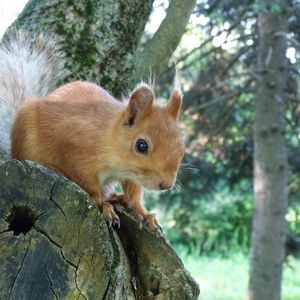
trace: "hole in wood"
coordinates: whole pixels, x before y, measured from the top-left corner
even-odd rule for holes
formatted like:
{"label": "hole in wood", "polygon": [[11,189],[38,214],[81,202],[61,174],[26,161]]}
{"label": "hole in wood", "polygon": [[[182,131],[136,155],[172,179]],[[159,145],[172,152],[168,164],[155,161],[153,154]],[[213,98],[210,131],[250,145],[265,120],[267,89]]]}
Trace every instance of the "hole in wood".
{"label": "hole in wood", "polygon": [[9,225],[8,230],[9,231],[13,231],[14,235],[18,235],[21,233],[25,234],[29,232],[34,225],[35,222],[38,217],[32,209],[26,206],[15,206],[11,209],[11,213],[6,219]]}

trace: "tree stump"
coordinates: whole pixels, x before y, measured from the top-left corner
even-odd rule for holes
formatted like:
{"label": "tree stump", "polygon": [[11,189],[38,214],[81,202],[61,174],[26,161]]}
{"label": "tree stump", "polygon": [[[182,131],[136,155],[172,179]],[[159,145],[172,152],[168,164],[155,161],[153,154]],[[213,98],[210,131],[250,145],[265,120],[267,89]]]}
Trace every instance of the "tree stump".
{"label": "tree stump", "polygon": [[9,161],[0,165],[0,299],[81,299],[119,299],[171,300],[198,299],[199,287],[186,270],[176,254],[160,234],[151,232],[146,228],[140,230],[133,216],[123,208],[118,205],[117,210],[121,220],[121,229],[109,228],[94,201],[76,184],[43,167],[28,161]]}

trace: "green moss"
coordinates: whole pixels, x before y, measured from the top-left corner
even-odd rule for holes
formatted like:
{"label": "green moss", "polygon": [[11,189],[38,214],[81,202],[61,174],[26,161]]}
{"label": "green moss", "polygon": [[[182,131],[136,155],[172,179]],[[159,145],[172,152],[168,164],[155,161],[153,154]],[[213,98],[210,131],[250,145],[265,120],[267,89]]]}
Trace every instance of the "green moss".
{"label": "green moss", "polygon": [[59,45],[59,49],[63,52],[65,61],[65,71],[60,82],[66,82],[78,79],[94,81],[103,86],[116,96],[120,96],[124,90],[128,90],[135,84],[132,80],[133,58],[139,41],[151,11],[153,0],[142,1],[136,0],[110,0],[100,1],[90,0],[83,2],[56,0],[44,1],[30,0],[15,23],[16,28],[23,27],[33,32],[41,30],[56,38]]}

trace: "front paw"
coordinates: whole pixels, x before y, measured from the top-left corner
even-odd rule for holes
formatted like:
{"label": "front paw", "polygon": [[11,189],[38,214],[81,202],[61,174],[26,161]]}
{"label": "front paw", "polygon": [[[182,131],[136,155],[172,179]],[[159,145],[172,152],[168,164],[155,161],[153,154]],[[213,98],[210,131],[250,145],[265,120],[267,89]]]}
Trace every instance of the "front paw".
{"label": "front paw", "polygon": [[162,232],[162,227],[158,221],[155,213],[147,212],[135,212],[135,214],[138,220],[140,230],[141,228],[142,230],[143,226],[148,225],[149,230],[152,231],[158,231]]}
{"label": "front paw", "polygon": [[105,201],[102,205],[103,210],[102,213],[105,219],[108,224],[109,228],[110,227],[113,225],[117,225],[118,228],[120,228],[120,220],[118,216],[115,212],[113,207],[110,203],[106,202]]}

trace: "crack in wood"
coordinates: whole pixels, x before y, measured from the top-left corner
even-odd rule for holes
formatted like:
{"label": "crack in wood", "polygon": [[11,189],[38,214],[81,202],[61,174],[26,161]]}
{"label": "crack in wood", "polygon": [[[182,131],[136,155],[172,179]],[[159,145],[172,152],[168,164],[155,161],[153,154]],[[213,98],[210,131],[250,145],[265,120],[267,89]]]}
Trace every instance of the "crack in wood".
{"label": "crack in wood", "polygon": [[110,289],[111,283],[111,279],[109,279],[108,283],[103,295],[102,300],[105,300],[107,296]]}
{"label": "crack in wood", "polygon": [[10,231],[9,229],[6,229],[2,231],[1,230],[0,235],[2,234]]}
{"label": "crack in wood", "polygon": [[8,300],[9,300],[14,286],[17,279],[22,268],[23,264],[24,261],[26,257],[30,246],[31,240],[30,238],[28,244],[28,245],[26,249],[25,253],[22,259],[20,266],[20,268],[19,268],[15,278],[10,289],[9,295],[8,296]]}
{"label": "crack in wood", "polygon": [[68,259],[67,259],[63,253],[62,248],[60,252],[63,259],[65,261],[71,266],[76,269],[78,268],[78,265],[77,265]]}
{"label": "crack in wood", "polygon": [[66,258],[63,253],[62,248],[63,246],[58,243],[53,239],[42,229],[37,226],[34,227],[36,231],[44,236],[49,241],[54,245],[60,249],[60,252],[61,256],[65,262],[69,263],[68,264],[76,269],[78,266],[74,263]]}
{"label": "crack in wood", "polygon": [[67,224],[68,222],[68,221],[65,213],[58,203],[53,199],[54,191],[54,189],[57,183],[58,179],[56,179],[50,191],[50,195],[49,199],[62,213],[66,221]]}
{"label": "crack in wood", "polygon": [[86,296],[84,295],[79,287],[77,280],[78,275],[77,273],[80,263],[80,261],[83,255],[82,254],[79,258],[79,260],[77,268],[75,270],[75,283],[76,287],[79,292],[79,294],[77,298],[77,300],[78,300],[80,296],[84,297],[84,299],[88,300]]}
{"label": "crack in wood", "polygon": [[46,237],[49,241],[57,247],[61,249],[62,249],[62,245],[61,245],[52,238],[41,228],[37,226],[34,226],[35,230],[39,233]]}
{"label": "crack in wood", "polygon": [[56,293],[55,292],[54,287],[53,289],[53,284],[49,273],[47,269],[46,265],[44,265],[47,277],[50,284],[50,287],[52,292],[57,300],[59,299]]}

